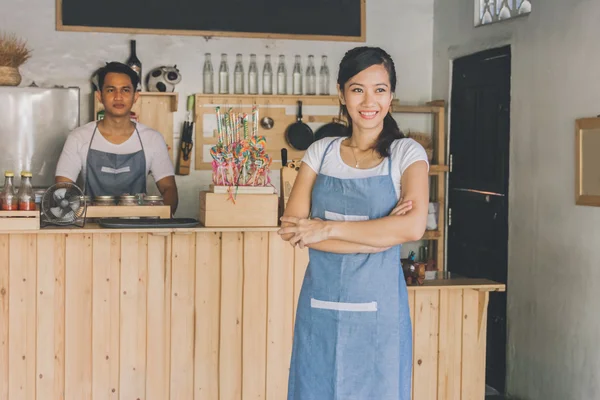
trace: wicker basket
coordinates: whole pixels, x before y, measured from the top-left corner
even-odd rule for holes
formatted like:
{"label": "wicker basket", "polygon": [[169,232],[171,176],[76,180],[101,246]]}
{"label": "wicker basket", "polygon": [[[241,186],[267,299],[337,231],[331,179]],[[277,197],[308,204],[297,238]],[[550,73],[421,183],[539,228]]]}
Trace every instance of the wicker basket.
{"label": "wicker basket", "polygon": [[18,86],[21,82],[21,76],[17,68],[11,67],[0,66],[0,86]]}
{"label": "wicker basket", "polygon": [[408,132],[407,137],[412,139],[422,145],[426,152],[430,164],[433,160],[433,152],[434,154],[433,145],[433,141],[431,135],[424,133],[412,132]]}

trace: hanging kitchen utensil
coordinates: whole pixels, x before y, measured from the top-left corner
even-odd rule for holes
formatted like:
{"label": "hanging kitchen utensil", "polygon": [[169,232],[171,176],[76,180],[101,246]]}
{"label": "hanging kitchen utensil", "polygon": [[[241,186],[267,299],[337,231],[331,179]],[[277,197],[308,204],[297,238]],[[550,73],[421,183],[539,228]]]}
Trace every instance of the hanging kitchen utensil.
{"label": "hanging kitchen utensil", "polygon": [[312,129],[306,124],[302,120],[302,101],[298,101],[297,104],[298,104],[297,121],[289,126],[286,131],[286,140],[291,147],[297,150],[303,151],[307,149],[314,141],[314,135]]}
{"label": "hanging kitchen utensil", "polygon": [[[269,116],[265,115],[260,121],[260,124],[263,129],[268,130],[272,129],[274,126],[274,120]],[[266,109],[267,111],[269,108],[269,103],[267,100]]]}
{"label": "hanging kitchen utensil", "polygon": [[189,175],[190,171],[191,157],[191,151],[193,147],[193,134],[194,124],[192,116],[192,111],[194,107],[194,96],[189,96],[187,104],[187,120],[184,122],[181,134],[181,140],[179,156],[176,171],[177,175]]}
{"label": "hanging kitchen utensil", "polygon": [[281,151],[281,159],[282,167],[286,167],[287,165],[287,150],[286,148],[282,148]]}
{"label": "hanging kitchen utensil", "polygon": [[330,122],[322,126],[317,129],[314,135],[315,141],[327,137],[332,137],[349,136],[349,132],[348,127],[345,121],[341,119],[341,110],[337,118],[333,118],[332,122]]}

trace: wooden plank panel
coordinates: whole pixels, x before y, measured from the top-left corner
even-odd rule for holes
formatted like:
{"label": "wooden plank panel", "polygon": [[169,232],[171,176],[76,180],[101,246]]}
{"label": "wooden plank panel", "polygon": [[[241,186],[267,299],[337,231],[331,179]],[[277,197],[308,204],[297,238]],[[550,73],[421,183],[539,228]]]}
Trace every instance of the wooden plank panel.
{"label": "wooden plank panel", "polygon": [[295,324],[296,313],[298,301],[309,259],[309,253],[307,248],[301,249],[294,247],[294,295],[293,316],[293,320]]}
{"label": "wooden plank panel", "polygon": [[220,381],[220,400],[241,400],[242,374],[242,328],[243,274],[243,234],[239,232],[227,232],[222,234],[221,262],[221,296],[220,365],[219,369]]}
{"label": "wooden plank panel", "polygon": [[64,338],[56,336],[64,331],[62,326],[64,322],[64,273],[65,261],[64,257],[65,235],[39,235],[37,239],[37,326],[36,335],[37,339],[36,372],[37,381],[36,390],[36,400],[63,398],[64,384],[62,369],[62,364],[56,363],[55,354],[56,343],[62,343]]}
{"label": "wooden plank panel", "polygon": [[195,399],[219,399],[219,351],[220,329],[220,303],[221,271],[221,234],[217,232],[196,233],[196,288],[195,305],[196,309],[195,342],[195,382],[194,393]]}
{"label": "wooden plank panel", "polygon": [[166,279],[167,275],[166,271],[167,265],[166,253],[169,236],[148,234],[148,273],[147,324],[147,344],[146,393],[146,400],[164,400],[169,386],[169,374],[166,368],[167,348],[166,333],[169,323],[167,319],[168,310],[166,304],[166,299],[170,294],[170,289],[167,285]]}
{"label": "wooden plank panel", "polygon": [[481,391],[478,388],[478,379],[476,378],[481,368],[485,368],[480,363],[480,358],[478,355],[478,348],[477,343],[479,326],[478,321],[478,291],[466,289],[463,293],[463,313],[462,336],[462,355],[461,400],[480,400],[481,396],[476,395]]}
{"label": "wooden plank panel", "polygon": [[473,398],[483,398],[485,395],[485,385],[486,371],[485,367],[486,363],[487,326],[487,322],[489,299],[489,292],[478,291],[478,327],[477,350],[477,362],[479,367],[475,382],[474,394]]}
{"label": "wooden plank panel", "polygon": [[36,235],[11,234],[9,242],[10,249],[9,260],[9,285],[11,289],[9,295],[9,400],[31,400],[35,399],[35,393],[36,379],[35,375],[36,361],[36,280],[37,270]]}
{"label": "wooden plank panel", "polygon": [[[414,353],[415,331],[415,291],[408,291],[408,300],[411,320],[412,336],[413,362],[414,360]],[[411,371],[411,399],[414,399],[414,389],[415,385],[414,378],[414,362]]]}
{"label": "wooden plank panel", "polygon": [[127,400],[141,398],[145,398],[146,350],[146,341],[147,267],[147,234],[139,233],[122,233],[121,238],[121,269],[120,330],[120,399]]}
{"label": "wooden plank panel", "polygon": [[9,235],[0,235],[0,400],[8,400],[9,388],[9,298],[10,294],[9,273],[9,256],[10,252],[9,239]]}
{"label": "wooden plank panel", "polygon": [[283,241],[276,232],[269,232],[269,239],[268,301],[267,354],[267,400],[286,399],[293,334],[294,271],[289,266],[289,262],[293,257],[293,248],[288,243]]}
{"label": "wooden plank panel", "polygon": [[92,239],[91,234],[67,234],[65,249],[65,268],[66,272],[65,281],[65,400],[87,400],[92,398],[91,392],[92,388],[92,288]]}
{"label": "wooden plank panel", "polygon": [[438,400],[453,399],[461,399],[461,371],[462,365],[461,361],[462,351],[462,307],[463,303],[462,290],[440,290],[439,328],[438,367]]}
{"label": "wooden plank panel", "polygon": [[120,234],[107,234],[95,233],[93,237],[93,254],[92,258],[93,266],[92,276],[93,288],[92,315],[93,337],[92,357],[93,371],[93,380],[92,384],[94,400],[113,400],[119,398],[120,353],[119,348],[120,326],[120,267],[121,247]]}
{"label": "wooden plank panel", "polygon": [[267,335],[267,284],[269,237],[267,232],[245,232],[244,237],[244,244],[243,249],[244,253],[243,304],[243,354],[242,358],[243,384],[242,391],[244,400],[264,400],[266,392],[266,357]]}
{"label": "wooden plank panel", "polygon": [[194,315],[195,277],[195,234],[173,234],[172,239],[172,286],[171,309],[171,335],[172,339],[171,348],[170,400],[188,400],[194,398],[194,369]]}
{"label": "wooden plank panel", "polygon": [[422,400],[437,399],[437,372],[438,368],[437,361],[438,342],[439,294],[439,290],[431,289],[433,290],[415,292],[415,331],[413,356],[414,389],[414,400]]}

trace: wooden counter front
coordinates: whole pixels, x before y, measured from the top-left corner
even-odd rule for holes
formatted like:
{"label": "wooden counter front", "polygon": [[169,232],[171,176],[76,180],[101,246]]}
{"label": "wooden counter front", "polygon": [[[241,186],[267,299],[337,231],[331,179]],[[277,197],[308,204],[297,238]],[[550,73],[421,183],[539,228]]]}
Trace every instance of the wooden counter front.
{"label": "wooden counter front", "polygon": [[[274,229],[244,231],[204,229],[135,231],[90,229],[39,230],[34,233],[0,233],[0,400],[41,399],[211,400],[285,399],[292,342],[295,306],[308,259],[307,251],[296,250],[281,240]],[[489,291],[503,290],[505,286],[486,281],[455,281],[428,282],[426,286],[410,288],[414,348],[413,399],[482,399],[484,390],[486,317]]]}

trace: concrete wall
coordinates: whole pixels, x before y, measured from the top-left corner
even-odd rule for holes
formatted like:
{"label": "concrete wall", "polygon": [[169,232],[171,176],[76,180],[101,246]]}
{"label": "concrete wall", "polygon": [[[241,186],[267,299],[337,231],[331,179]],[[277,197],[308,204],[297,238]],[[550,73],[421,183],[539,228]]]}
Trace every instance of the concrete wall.
{"label": "concrete wall", "polygon": [[[229,54],[230,68],[232,72],[236,52],[244,54],[247,71],[249,53],[256,53],[261,71],[264,54],[271,54],[275,62],[278,54],[285,54],[290,75],[295,54],[302,54],[304,63],[308,54],[314,54],[319,67],[321,54],[328,54],[331,73],[332,94],[337,76],[337,66],[344,52],[359,44],[343,42],[217,38],[206,40],[202,37],[60,32],[55,30],[55,2],[46,0],[2,0],[2,11],[0,15],[0,29],[15,33],[28,41],[34,52],[33,58],[20,69],[24,78],[22,85],[28,85],[32,80],[41,86],[80,86],[82,90],[82,123],[92,120],[89,78],[92,72],[108,60],[125,61],[129,54],[129,39],[136,39],[138,52],[145,72],[157,66],[177,64],[183,76],[183,80],[176,89],[180,94],[179,110],[175,119],[175,143],[179,142],[179,131],[185,116],[185,103],[187,95],[202,91],[202,68],[206,51],[212,53],[214,66],[218,68],[219,54],[223,52]],[[431,100],[431,81],[433,30],[433,0],[378,0],[367,4],[367,44],[384,47],[390,53],[396,62],[399,79],[397,94],[404,102],[415,103]],[[180,205],[178,216],[198,216],[198,190],[207,187],[211,180],[209,172],[194,171],[191,175],[177,178],[180,194]],[[278,182],[278,171],[272,173],[273,182]],[[291,77],[288,85],[291,89]]]}
{"label": "concrete wall", "polygon": [[511,146],[509,202],[508,329],[508,391],[521,400],[588,400],[600,398],[600,353],[597,349],[600,332],[600,319],[597,302],[600,291],[600,208],[574,206],[575,155],[574,148],[574,122],[576,118],[600,115],[600,54],[597,50],[600,33],[600,2],[551,0],[533,2],[533,14],[515,20],[477,28],[473,27],[473,0],[436,0],[434,10],[433,98],[448,98],[451,59],[481,50],[509,44],[512,48]]}

